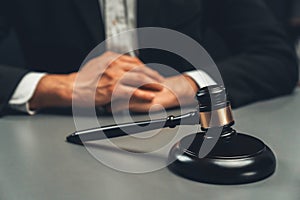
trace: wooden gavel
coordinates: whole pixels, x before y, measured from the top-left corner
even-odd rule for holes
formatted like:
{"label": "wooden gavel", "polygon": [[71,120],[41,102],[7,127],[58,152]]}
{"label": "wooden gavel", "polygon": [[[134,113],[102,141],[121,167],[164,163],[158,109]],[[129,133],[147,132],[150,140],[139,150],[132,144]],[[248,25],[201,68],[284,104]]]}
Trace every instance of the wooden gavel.
{"label": "wooden gavel", "polygon": [[[163,128],[174,128],[179,125],[192,125],[201,124],[202,129],[207,129],[211,127],[218,127],[228,125],[233,125],[234,121],[233,118],[230,103],[224,99],[226,99],[225,88],[218,86],[212,86],[201,89],[196,96],[199,104],[199,110],[187,113],[179,116],[175,116],[171,115],[164,119],[160,119],[143,121],[113,125],[106,126],[84,130],[74,132],[66,138],[68,142],[81,145],[85,142],[105,139],[119,137],[136,134],[147,131]],[[209,92],[213,94],[217,94],[213,100],[215,101],[212,105],[211,99],[206,97]],[[214,108],[210,107],[213,105]]]}

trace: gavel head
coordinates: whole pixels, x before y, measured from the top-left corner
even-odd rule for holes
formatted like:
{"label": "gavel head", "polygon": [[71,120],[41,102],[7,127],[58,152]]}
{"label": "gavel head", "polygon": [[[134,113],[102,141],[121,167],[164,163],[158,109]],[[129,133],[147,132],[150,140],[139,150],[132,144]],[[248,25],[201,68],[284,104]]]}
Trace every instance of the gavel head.
{"label": "gavel head", "polygon": [[196,95],[196,98],[198,102],[199,106],[199,113],[200,123],[203,130],[205,130],[214,127],[232,126],[234,123],[230,102],[227,99],[227,95],[226,90],[224,86],[214,85],[206,87],[205,87],[199,90]]}

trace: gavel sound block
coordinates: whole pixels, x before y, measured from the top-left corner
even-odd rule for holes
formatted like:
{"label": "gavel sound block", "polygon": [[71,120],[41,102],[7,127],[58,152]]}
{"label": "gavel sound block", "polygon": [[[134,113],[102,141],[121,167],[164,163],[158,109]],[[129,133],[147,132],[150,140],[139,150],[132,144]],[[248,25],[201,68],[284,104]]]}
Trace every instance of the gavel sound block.
{"label": "gavel sound block", "polygon": [[76,132],[68,136],[66,140],[71,143],[82,145],[84,142],[124,136],[165,127],[173,128],[179,125],[190,125],[201,124],[201,132],[188,135],[174,145],[169,154],[169,163],[168,168],[176,174],[185,178],[200,182],[215,184],[241,184],[255,182],[266,178],[274,173],[276,166],[276,159],[271,149],[258,139],[248,135],[236,132],[232,127],[234,123],[230,103],[227,99],[225,88],[221,86],[216,85],[203,88],[197,93],[196,97],[199,103],[199,110],[179,116],[170,116],[165,119],[161,119],[100,127]]}
{"label": "gavel sound block", "polygon": [[[169,154],[169,160],[175,160],[168,167],[171,171],[178,175],[195,181],[216,184],[242,184],[254,182],[267,178],[274,173],[276,166],[276,159],[271,149],[258,139],[248,135],[237,132],[231,127],[234,123],[232,115],[230,103],[226,98],[226,93],[224,88],[219,86],[211,86],[200,90],[197,94],[197,99],[199,103],[199,113],[202,132],[192,134],[181,139],[178,143],[174,145]],[[215,145],[212,149],[205,157],[201,158],[201,146],[211,141],[217,141]],[[214,134],[219,131],[221,134]]]}

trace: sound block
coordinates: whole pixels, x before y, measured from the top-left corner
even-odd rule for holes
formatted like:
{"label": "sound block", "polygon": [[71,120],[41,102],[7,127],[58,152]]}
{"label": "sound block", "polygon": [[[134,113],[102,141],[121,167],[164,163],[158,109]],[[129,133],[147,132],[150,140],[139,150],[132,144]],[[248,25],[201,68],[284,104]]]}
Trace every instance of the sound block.
{"label": "sound block", "polygon": [[[265,179],[274,173],[276,166],[276,159],[271,149],[258,139],[248,135],[235,132],[229,136],[220,137],[218,141],[210,153],[205,158],[199,158],[199,154],[200,148],[205,138],[205,132],[202,132],[184,137],[181,141],[174,145],[169,154],[169,162],[174,161],[168,167],[171,171],[180,176],[188,179],[204,183],[228,185],[251,183]],[[193,141],[191,145],[189,141]]]}

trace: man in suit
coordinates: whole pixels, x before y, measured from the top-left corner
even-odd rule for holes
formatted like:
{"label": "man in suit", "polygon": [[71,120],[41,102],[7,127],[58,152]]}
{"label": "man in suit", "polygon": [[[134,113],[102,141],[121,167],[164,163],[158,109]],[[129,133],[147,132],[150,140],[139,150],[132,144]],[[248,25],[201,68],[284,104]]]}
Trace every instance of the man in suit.
{"label": "man in suit", "polygon": [[[188,35],[207,48],[217,64],[234,107],[240,106],[256,101],[290,93],[296,84],[298,72],[295,55],[287,40],[285,33],[274,19],[265,5],[261,0],[154,0],[135,0],[132,5],[136,6],[136,12],[134,17],[137,27],[160,27],[172,29]],[[9,107],[22,110],[26,104],[26,110],[38,109],[48,107],[71,106],[72,98],[72,87],[80,64],[91,49],[104,40],[107,35],[107,24],[103,17],[109,13],[105,5],[108,1],[94,0],[83,1],[79,0],[52,1],[30,0],[26,1],[16,0],[7,1],[1,0],[0,11],[0,37],[4,37],[6,31],[10,25],[15,29],[24,53],[27,67],[7,66],[0,66],[0,108],[2,112]],[[161,84],[173,87],[179,97],[186,97],[188,103],[192,99],[197,88],[202,86],[195,76],[188,73],[182,76],[164,78],[156,72],[147,67],[143,63],[162,63],[172,67],[183,73],[192,69],[184,60],[175,56],[170,53],[151,49],[140,51],[138,58],[127,56],[123,56],[114,62],[110,63],[117,55],[113,53],[106,53],[88,63],[87,69],[93,69],[97,66],[104,66],[109,65],[110,71],[117,71],[121,75],[133,69],[138,69],[131,72],[143,76],[153,83],[147,88],[134,91],[133,99],[140,99],[144,101],[133,101],[129,108],[135,111],[145,111],[157,102],[167,108],[177,106],[178,102],[174,104],[174,98],[168,98],[172,93],[164,88]],[[116,80],[119,76],[115,77],[104,71],[97,74],[108,78],[99,80],[96,95],[96,106],[106,105],[110,100],[111,91],[115,86]],[[209,29],[214,30],[224,43],[224,49],[221,53],[205,40],[205,32]],[[142,84],[143,80],[132,83],[129,77],[120,91],[120,98],[135,89],[135,85]],[[80,93],[73,95],[74,102],[81,102],[83,94],[90,88],[83,87]],[[123,7],[128,4],[128,0],[123,2]],[[32,85],[24,89],[24,85]],[[47,72],[46,75],[39,72]],[[79,106],[90,106],[83,104]]]}

